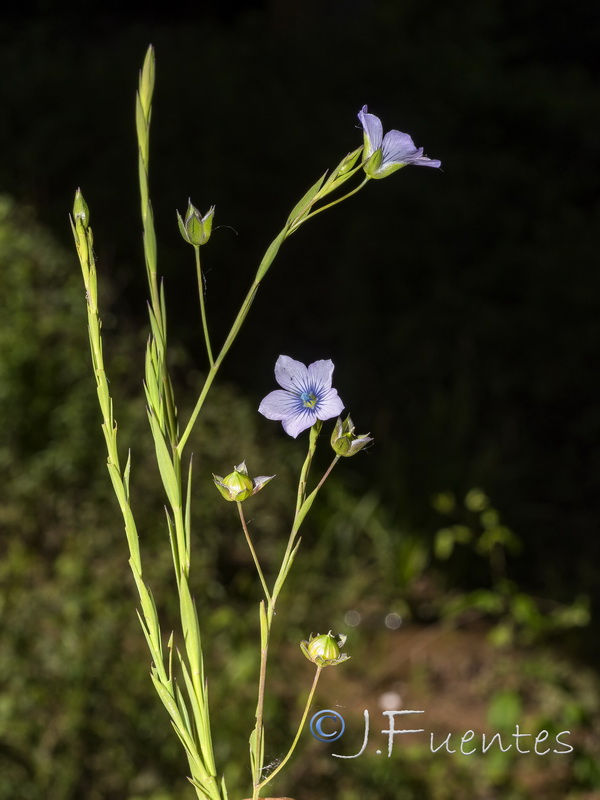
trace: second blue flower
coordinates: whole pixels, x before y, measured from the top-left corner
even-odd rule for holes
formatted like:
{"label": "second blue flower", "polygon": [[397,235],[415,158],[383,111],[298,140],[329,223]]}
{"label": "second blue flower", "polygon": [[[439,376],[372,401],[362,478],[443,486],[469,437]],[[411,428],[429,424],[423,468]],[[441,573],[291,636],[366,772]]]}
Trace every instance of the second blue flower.
{"label": "second blue flower", "polygon": [[263,399],[258,411],[270,420],[280,420],[286,433],[295,438],[304,430],[311,427],[318,420],[327,420],[340,414],[344,406],[336,390],[332,388],[332,374],[335,366],[331,360],[321,360],[314,362],[308,366],[285,355],[280,355],[276,363],[274,376],[282,389],[273,391]]}

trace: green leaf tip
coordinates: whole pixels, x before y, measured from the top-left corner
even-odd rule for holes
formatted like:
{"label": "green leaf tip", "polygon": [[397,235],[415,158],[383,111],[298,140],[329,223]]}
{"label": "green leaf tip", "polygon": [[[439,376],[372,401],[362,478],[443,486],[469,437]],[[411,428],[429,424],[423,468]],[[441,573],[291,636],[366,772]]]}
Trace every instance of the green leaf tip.
{"label": "green leaf tip", "polygon": [[155,81],[155,57],[153,45],[149,45],[147,50],[142,69],[140,72],[139,91],[140,101],[145,118],[148,119],[150,111],[151,104]]}

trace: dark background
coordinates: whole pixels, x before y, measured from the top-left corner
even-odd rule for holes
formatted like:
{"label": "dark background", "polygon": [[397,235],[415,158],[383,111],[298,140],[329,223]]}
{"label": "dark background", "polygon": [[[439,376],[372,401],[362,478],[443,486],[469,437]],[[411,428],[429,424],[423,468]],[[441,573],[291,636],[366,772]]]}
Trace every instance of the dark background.
{"label": "dark background", "polygon": [[141,5],[37,3],[2,19],[0,187],[30,205],[66,245],[70,236],[66,218],[74,188],[80,185],[91,207],[101,268],[118,287],[115,316],[144,317],[133,112],[137,72],[148,41],[157,49],[157,78],[152,135],[152,187],[173,336],[183,339],[202,364],[189,253],[178,237],[174,213],[190,197],[203,210],[216,203],[216,230],[205,256],[209,306],[217,340],[224,333],[262,253],[307,185],[362,141],[355,114],[365,102],[390,127],[408,131],[430,156],[442,159],[442,172],[410,168],[365,189],[357,197],[315,220],[289,241],[260,292],[252,317],[227,364],[227,377],[258,398],[268,385],[271,366],[280,351],[303,360],[333,357],[338,388],[360,429],[370,429],[378,441],[367,466],[395,514],[426,525],[431,493],[483,485],[527,543],[522,578],[559,595],[596,590],[599,578],[597,512],[599,408],[596,364],[600,337],[596,253],[598,126],[597,11],[592,4],[475,1],[456,4],[359,0],[348,3],[189,3],[146,11]]}
{"label": "dark background", "polygon": [[[142,3],[46,2],[0,9],[0,191],[28,210],[14,228],[40,250],[53,249],[31,220],[36,217],[68,256],[0,299],[2,318],[17,320],[22,297],[35,295],[34,314],[2,359],[10,368],[0,390],[2,483],[0,583],[6,604],[0,672],[18,703],[0,737],[8,797],[47,798],[56,757],[75,766],[53,798],[97,797],[89,787],[102,775],[101,797],[123,798],[124,774],[134,783],[166,746],[152,738],[161,723],[137,713],[149,700],[145,656],[123,658],[140,638],[133,618],[122,541],[104,471],[104,453],[85,349],[83,304],[67,216],[78,185],[90,206],[102,289],[104,333],[114,366],[115,391],[140,396],[143,362],[118,342],[134,340],[143,351],[147,321],[133,105],[139,70],[149,42],[156,48],[157,72],[151,135],[151,186],[172,343],[182,343],[187,354],[174,357],[176,381],[193,395],[205,364],[191,249],[180,239],[175,214],[191,200],[203,211],[216,204],[215,229],[203,256],[213,343],[223,339],[264,252],[304,190],[363,140],[356,115],[364,103],[390,127],[407,132],[443,170],[405,168],[303,226],[283,247],[223,368],[224,389],[207,429],[232,429],[209,449],[226,469],[242,422],[244,448],[283,453],[290,442],[252,411],[274,384],[272,368],[280,352],[306,362],[329,357],[336,363],[335,383],[360,432],[370,431],[377,441],[367,454],[350,461],[316,516],[313,552],[341,609],[361,595],[366,607],[378,584],[386,604],[405,594],[409,573],[421,578],[422,564],[409,568],[405,541],[424,554],[444,520],[431,502],[436,493],[452,491],[460,501],[473,487],[481,487],[524,545],[507,570],[524,593],[569,604],[582,593],[600,607],[600,544],[598,535],[600,287],[596,247],[600,113],[597,52],[600,28],[595,2],[358,0],[331,2],[182,2],[151,7]],[[248,618],[224,609],[224,596],[249,603],[246,552],[215,537],[199,550],[199,573],[214,577],[202,587],[213,615],[206,623],[217,648],[207,656],[225,676],[227,646],[254,676],[254,662],[239,649],[247,638]],[[448,585],[463,591],[493,583],[483,560],[469,551],[439,567]],[[597,662],[597,620],[559,644],[573,655]],[[378,540],[348,501],[368,488],[386,533]],[[312,612],[301,598],[325,589],[308,571],[294,588],[296,626]],[[52,707],[52,698],[68,698],[63,737],[44,750],[48,730],[64,710]],[[268,543],[279,541],[284,491],[275,489],[275,513],[265,533]],[[29,742],[39,734],[42,751],[31,760],[46,765],[46,784],[27,763]],[[132,680],[129,663],[140,663],[139,687],[129,697],[119,689]],[[174,744],[161,775],[182,774]],[[106,751],[116,734],[133,742],[128,752]],[[149,558],[157,585],[170,571]],[[143,522],[160,518],[163,510],[141,508]],[[285,707],[279,712],[282,730],[295,715]],[[44,314],[63,314],[64,332]],[[355,539],[342,536],[347,515]],[[137,472],[144,498],[147,470]],[[73,306],[60,298],[68,282]]]}
{"label": "dark background", "polygon": [[362,141],[355,114],[365,101],[388,127],[406,129],[430,156],[442,159],[444,172],[411,168],[375,185],[315,221],[289,241],[260,292],[252,317],[227,364],[227,377],[259,399],[280,351],[306,361],[332,356],[339,390],[360,429],[370,429],[378,442],[367,465],[394,514],[427,527],[431,494],[483,485],[528,545],[521,579],[565,598],[580,590],[597,594],[600,548],[597,531],[598,439],[600,420],[596,367],[600,333],[595,239],[599,118],[596,8],[591,3],[578,5],[476,1],[455,4],[363,0],[349,3],[193,3],[147,10],[140,5],[39,3],[2,12],[1,43],[0,187],[34,210],[68,246],[70,234],[66,218],[74,188],[80,185],[91,207],[101,268],[116,286],[115,317],[145,318],[132,107],[138,71],[148,41],[157,49],[157,78],[152,135],[152,187],[173,336],[183,340],[202,366],[190,259],[174,224],[175,207],[183,211],[188,195],[203,210],[216,203],[216,230],[205,258],[209,307],[217,341],[224,334],[262,253],[296,200],[317,175]]}

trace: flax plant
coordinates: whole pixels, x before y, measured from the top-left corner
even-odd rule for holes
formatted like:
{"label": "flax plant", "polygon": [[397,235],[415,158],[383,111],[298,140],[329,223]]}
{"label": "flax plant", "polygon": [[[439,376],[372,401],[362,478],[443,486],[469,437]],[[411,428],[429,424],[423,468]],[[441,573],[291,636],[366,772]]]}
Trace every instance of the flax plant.
{"label": "flax plant", "polygon": [[[315,215],[357,193],[370,179],[378,179],[409,163],[438,167],[440,163],[425,158],[407,135],[394,130],[383,136],[380,121],[364,108],[359,115],[364,133],[364,144],[343,158],[334,170],[321,176],[296,204],[260,262],[224,343],[215,350],[211,342],[200,253],[211,236],[214,206],[203,216],[191,203],[178,222],[183,238],[193,247],[208,371],[189,418],[181,428],[167,360],[168,335],[164,288],[158,272],[157,247],[149,186],[150,130],[155,72],[154,51],[149,47],[141,72],[136,100],[139,178],[145,261],[149,295],[149,335],[146,349],[144,387],[149,425],[166,502],[166,521],[179,603],[181,631],[168,633],[161,625],[152,593],[144,578],[142,557],[130,493],[131,453],[124,463],[119,454],[117,428],[103,354],[96,267],[88,207],[79,189],[76,193],[71,224],[85,287],[90,348],[107,454],[107,467],[123,518],[131,569],[139,601],[138,617],[152,658],[151,680],[187,756],[190,782],[201,800],[227,800],[226,780],[218,775],[214,758],[207,683],[204,670],[200,622],[190,588],[192,561],[191,501],[192,493],[192,459],[184,451],[211,387],[250,310],[260,283],[264,280],[284,241]],[[299,740],[322,669],[345,659],[331,634],[302,643],[303,652],[317,667],[295,738],[278,767],[269,775],[264,766],[265,738],[264,707],[269,646],[276,604],[300,546],[299,531],[324,482],[341,458],[353,455],[372,440],[367,435],[355,436],[352,421],[338,419],[331,440],[334,460],[309,492],[309,475],[323,421],[339,416],[344,406],[331,384],[332,362],[316,362],[308,367],[282,355],[274,371],[282,388],[265,397],[259,410],[270,419],[281,420],[286,431],[294,438],[309,428],[308,452],[299,476],[294,514],[281,564],[275,578],[266,577],[246,523],[242,502],[265,486],[272,476],[250,479],[244,461],[224,478],[214,475],[214,483],[226,500],[235,502],[242,530],[249,546],[264,597],[259,604],[260,656],[255,727],[250,736],[250,760],[253,800],[258,800],[267,783],[285,766]],[[352,189],[341,195],[340,188],[360,172],[364,178]]]}

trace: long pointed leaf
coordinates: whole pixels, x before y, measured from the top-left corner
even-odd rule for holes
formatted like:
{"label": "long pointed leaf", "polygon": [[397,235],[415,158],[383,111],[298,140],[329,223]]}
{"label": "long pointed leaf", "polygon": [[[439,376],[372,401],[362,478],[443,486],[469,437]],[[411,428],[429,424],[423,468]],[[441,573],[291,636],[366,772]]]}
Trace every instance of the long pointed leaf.
{"label": "long pointed leaf", "polygon": [[328,173],[324,173],[310,188],[292,210],[288,218],[288,224],[302,218],[310,209],[311,202],[319,192],[327,174]]}
{"label": "long pointed leaf", "polygon": [[180,493],[177,479],[174,467],[171,459],[171,455],[157,421],[151,412],[149,414],[149,419],[155,444],[155,450],[159,469],[164,488],[172,508],[176,509],[181,507]]}

